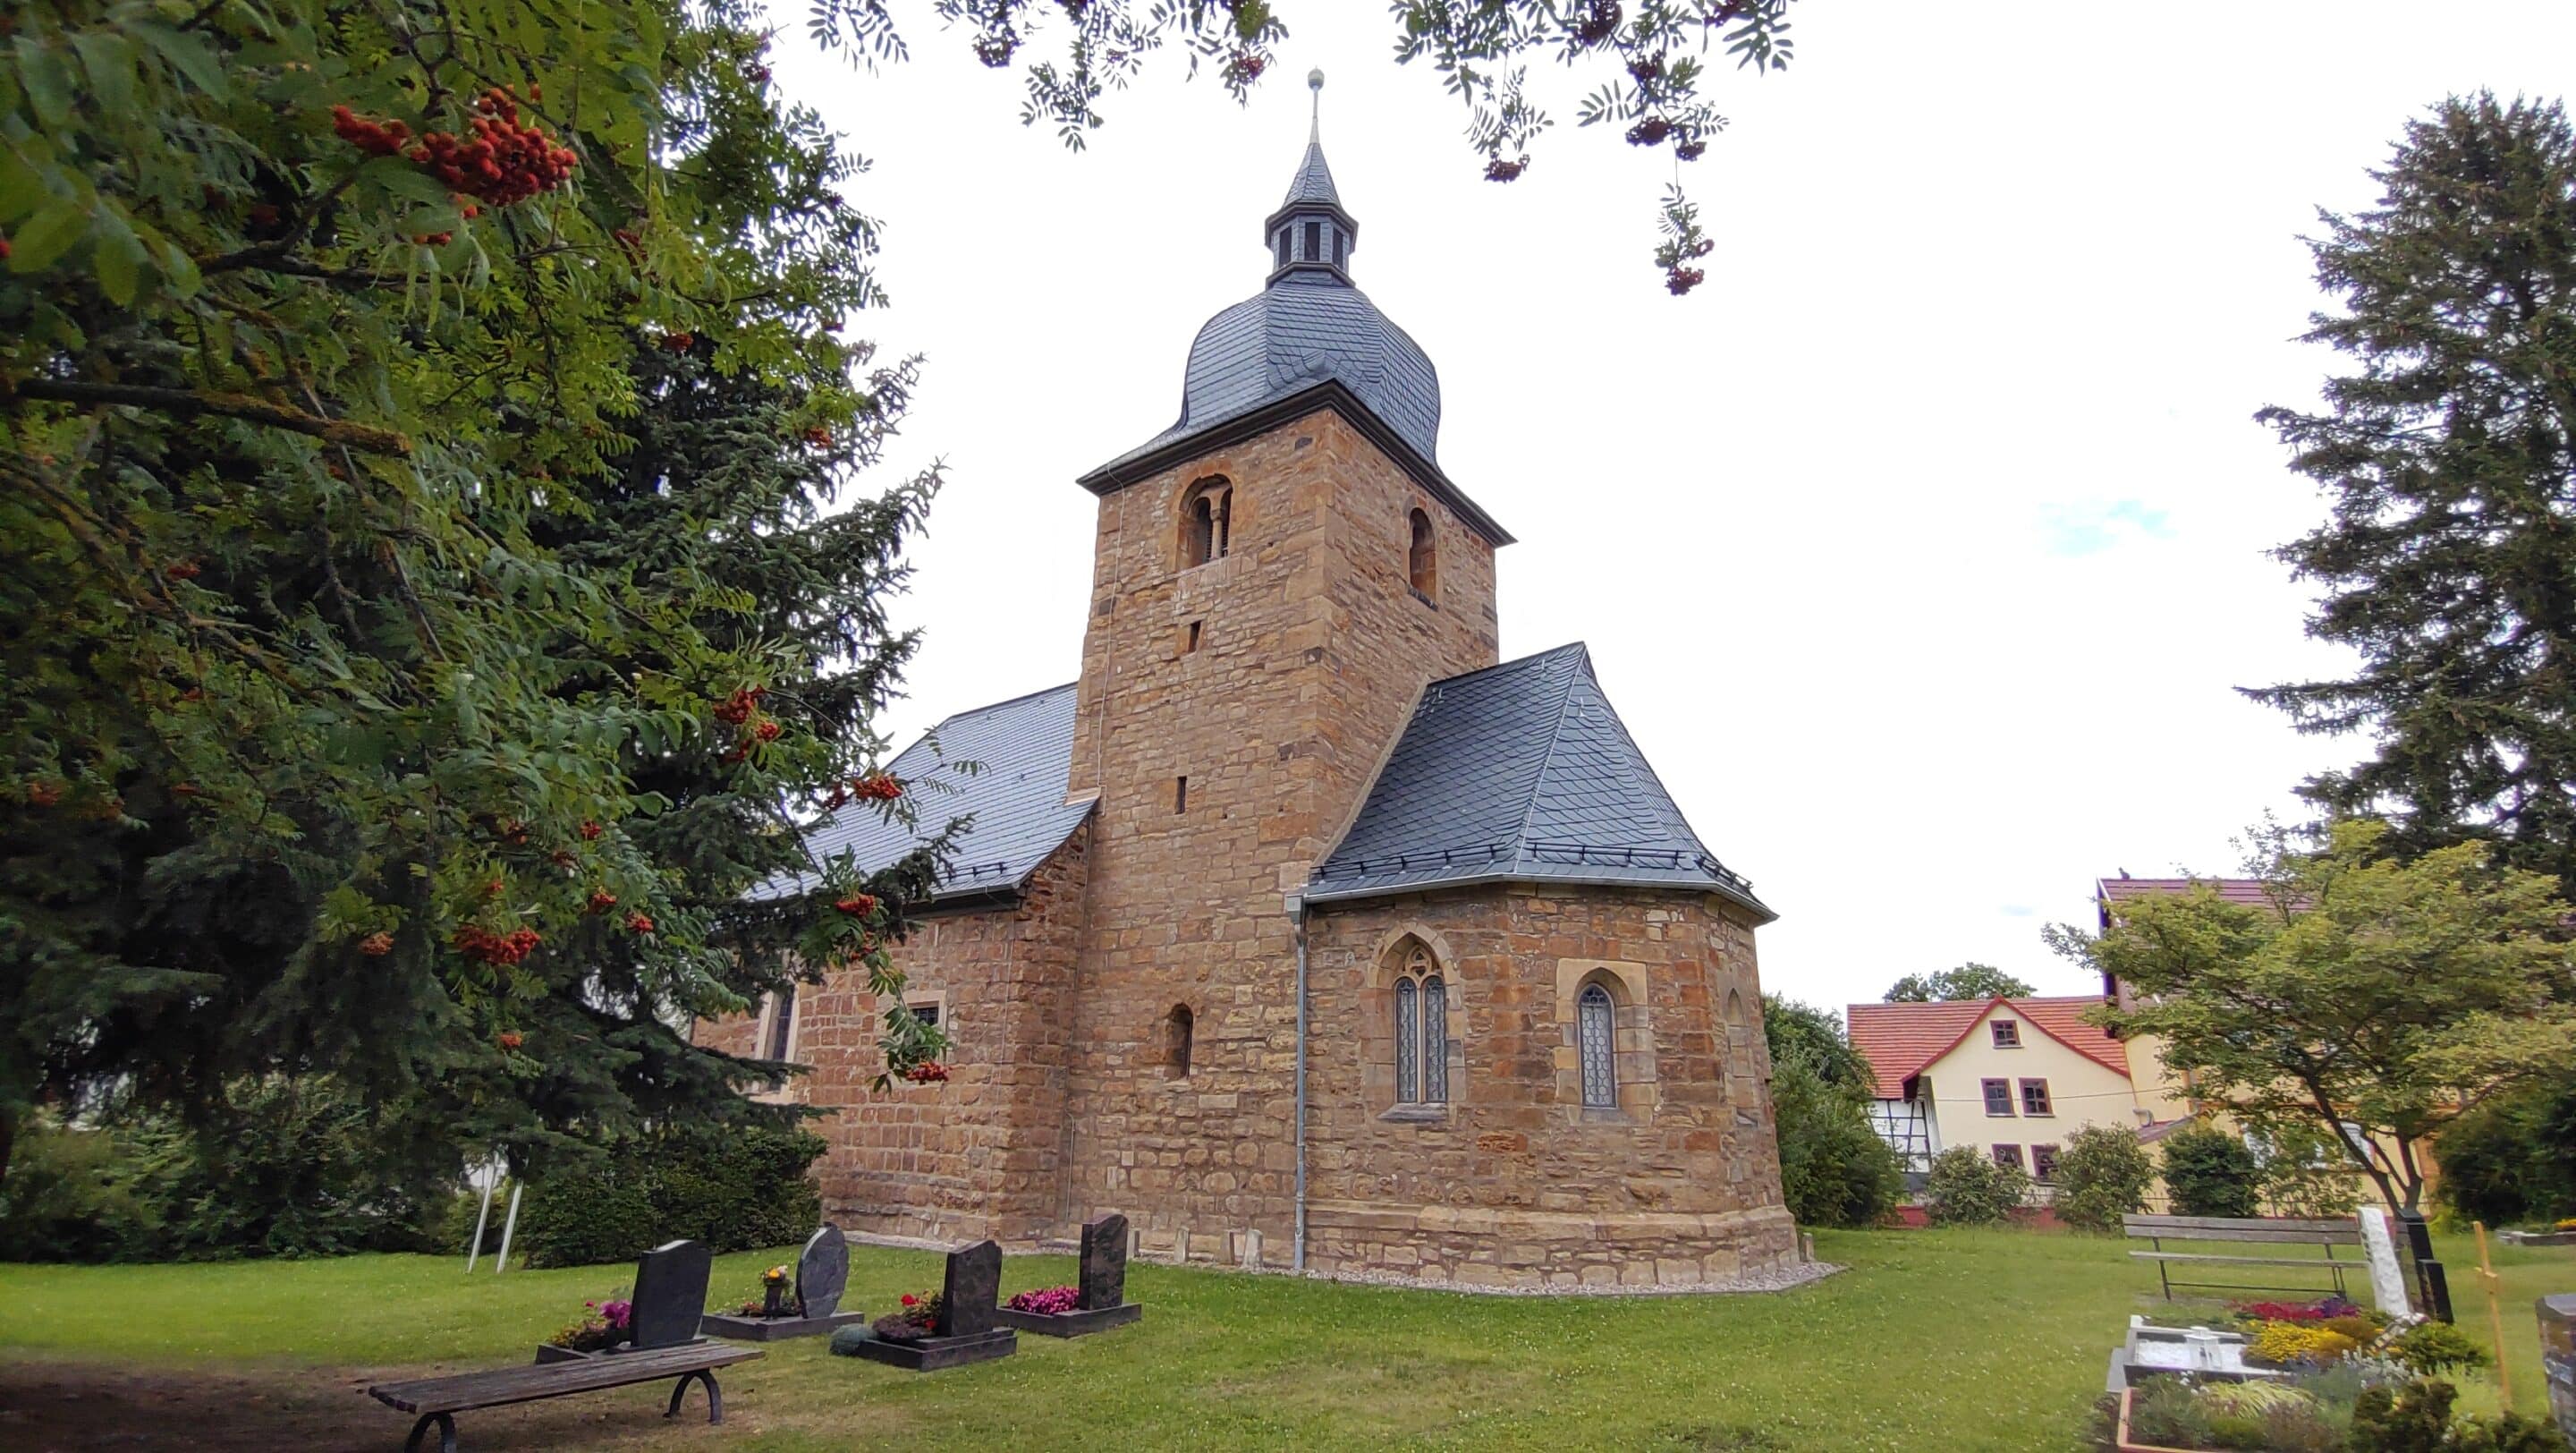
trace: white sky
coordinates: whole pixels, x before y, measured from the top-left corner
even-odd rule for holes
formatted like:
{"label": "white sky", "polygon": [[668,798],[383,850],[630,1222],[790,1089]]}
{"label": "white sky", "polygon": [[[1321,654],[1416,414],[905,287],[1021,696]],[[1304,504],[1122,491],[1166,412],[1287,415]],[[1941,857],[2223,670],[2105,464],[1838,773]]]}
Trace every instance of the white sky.
{"label": "white sky", "polygon": [[1391,64],[1392,20],[1374,2],[1279,0],[1292,36],[1247,111],[1168,55],[1079,155],[1018,120],[1020,89],[910,4],[912,60],[871,77],[804,42],[804,0],[778,0],[777,77],[876,163],[851,194],[888,225],[880,273],[895,306],[852,326],[929,368],[893,466],[950,465],[902,615],[929,635],[890,728],[899,745],[947,714],[1074,678],[1088,590],[1095,501],[1073,478],[1170,425],[1198,324],[1262,285],[1261,219],[1278,204],[1305,142],[1308,67],[1326,69],[1323,136],[1343,201],[1361,225],[1355,280],[1432,355],[1443,384],[1442,467],[1521,541],[1499,557],[1504,658],[1584,639],[1612,700],[1705,842],[1783,916],[1758,940],[1764,986],[1825,1005],[1877,998],[1902,973],[1985,960],[2061,993],[2091,986],[2039,944],[2042,922],[2086,918],[2096,875],[2233,868],[2229,839],[2313,770],[2354,760],[2361,744],[2302,738],[2232,689],[2339,669],[2301,630],[2307,597],[2263,551],[2312,527],[2324,507],[2252,411],[2312,399],[2331,356],[2291,341],[2319,300],[2299,237],[2319,207],[2360,208],[2403,122],[2449,91],[2566,93],[2576,50],[2576,4],[2279,0],[2223,7],[1813,0],[1796,8],[1796,63],[1769,77],[1720,71],[1711,94],[1733,125],[1687,173],[1718,246],[1699,292],[1673,300],[1646,262],[1668,159],[1572,124],[1577,77],[1551,75],[1558,124],[1519,183],[1487,184],[1434,72]]}

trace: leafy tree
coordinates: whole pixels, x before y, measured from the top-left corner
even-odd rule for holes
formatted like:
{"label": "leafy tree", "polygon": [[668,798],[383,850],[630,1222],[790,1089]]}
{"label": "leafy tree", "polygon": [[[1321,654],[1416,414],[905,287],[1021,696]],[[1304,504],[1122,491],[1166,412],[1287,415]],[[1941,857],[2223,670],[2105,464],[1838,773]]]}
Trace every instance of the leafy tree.
{"label": "leafy tree", "polygon": [[2293,467],[2318,482],[2333,504],[2329,521],[2277,553],[2324,592],[2308,632],[2359,654],[2352,677],[2278,685],[2250,694],[2287,711],[2304,732],[2370,732],[2376,754],[2349,770],[2314,777],[2303,791],[2335,812],[2388,814],[2390,850],[2407,855],[2472,838],[2494,841],[2503,863],[2556,876],[2563,895],[2576,895],[2576,700],[2565,687],[2566,662],[2576,655],[2576,582],[2567,535],[2576,500],[2576,358],[2576,139],[2558,102],[2500,101],[2486,93],[2447,100],[2410,125],[2378,179],[2382,200],[2359,215],[2322,214],[2325,235],[2310,242],[2319,283],[2341,307],[2316,316],[2308,337],[2350,357],[2353,368],[2326,381],[2322,412],[2276,406],[2259,414],[2294,451]]}
{"label": "leafy tree", "polygon": [[1869,1121],[1874,1075],[1865,1056],[1851,1045],[1834,1013],[1774,995],[1765,996],[1763,1024],[1773,1069],[1771,1089],[1785,1203],[1802,1225],[1859,1226],[1871,1224],[1897,1203],[1904,1190],[1901,1162]]}
{"label": "leafy tree", "polygon": [[2256,1146],[2258,1200],[2274,1215],[2316,1218],[2350,1214],[2361,1200],[2364,1183],[2336,1137],[2314,1124],[2274,1125]]}
{"label": "leafy tree", "polygon": [[2120,1229],[2122,1217],[2143,1209],[2145,1193],[2156,1177],[2155,1162],[2134,1131],[2117,1125],[2086,1126],[2067,1137],[2061,1149],[2054,1178],[2053,1208],[2064,1223],[2084,1230],[2109,1231]]}
{"label": "leafy tree", "polygon": [[1992,966],[1969,961],[1955,969],[1925,974],[1908,974],[1895,983],[1883,999],[1885,1003],[1973,1000],[2025,996],[2035,992],[2031,984]]}
{"label": "leafy tree", "polygon": [[[2417,1146],[2484,1102],[2559,1071],[2576,1049],[2576,1012],[2566,1004],[2570,952],[2559,936],[2569,910],[2547,876],[2495,866],[2483,844],[2458,844],[2401,864],[2384,857],[2386,826],[2370,819],[2332,823],[2324,846],[2307,852],[2276,841],[2262,867],[2271,890],[2264,905],[2229,903],[2204,884],[2189,893],[2132,900],[2098,940],[2057,929],[2058,946],[2135,990],[2134,1008],[2105,1005],[2093,1017],[2122,1034],[2159,1036],[2168,1065],[2258,1134],[2297,1130],[2330,1138],[2396,1210],[2418,1207],[2427,1177]],[[2357,1146],[2337,1127],[2355,1125],[2366,1142]]]}
{"label": "leafy tree", "polygon": [[2004,1223],[2014,1210],[2028,1203],[2034,1187],[2030,1176],[2022,1167],[1996,1162],[1988,1153],[1973,1146],[1957,1146],[1933,1156],[1921,1198],[1929,1219],[1936,1225],[1988,1225]]}
{"label": "leafy tree", "polygon": [[2171,1133],[2160,1145],[2161,1169],[2175,1214],[2184,1216],[2246,1218],[2260,1214],[2259,1183],[2260,1169],[2251,1150],[2241,1138],[2204,1124],[2190,1124]]}
{"label": "leafy tree", "polygon": [[1840,1016],[1833,1011],[1772,994],[1764,995],[1763,1025],[1767,1049],[1775,1068],[1795,1062],[1807,1065],[1822,1082],[1838,1087],[1855,1089],[1866,1095],[1874,1093],[1876,1075],[1865,1054],[1851,1043]]}
{"label": "leafy tree", "polygon": [[2504,1225],[2527,1220],[2550,1222],[2576,1213],[2576,1083],[2562,1075],[2486,1102],[2446,1127],[2434,1144],[2441,1175],[2433,1193],[2439,1203],[2457,1217]]}

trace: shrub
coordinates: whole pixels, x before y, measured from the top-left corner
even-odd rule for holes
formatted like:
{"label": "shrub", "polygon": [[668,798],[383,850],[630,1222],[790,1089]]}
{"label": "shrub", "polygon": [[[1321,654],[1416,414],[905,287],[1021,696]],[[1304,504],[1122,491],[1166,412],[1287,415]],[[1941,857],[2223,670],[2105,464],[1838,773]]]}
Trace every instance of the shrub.
{"label": "shrub", "polygon": [[2433,1373],[2484,1366],[2491,1360],[2485,1348],[2453,1324],[2429,1320],[2410,1327],[2395,1338],[2390,1349],[2398,1360],[2417,1373]]}
{"label": "shrub", "polygon": [[86,1262],[119,1260],[152,1256],[160,1226],[160,1209],[152,1187],[142,1181],[134,1147],[111,1131],[73,1129],[50,1123],[32,1123],[19,1131],[0,1191],[0,1260]]}
{"label": "shrub", "polygon": [[2576,1086],[2556,1085],[2498,1098],[2460,1117],[2441,1133],[2434,1147],[2442,1172],[2433,1194],[2442,1208],[2461,1221],[2481,1220],[2492,1226],[2551,1219],[2576,1213]]}
{"label": "shrub", "polygon": [[2059,1218],[2070,1226],[2096,1231],[2119,1231],[2122,1216],[2142,1210],[2145,1192],[2155,1177],[2154,1161],[2133,1131],[2115,1126],[2095,1126],[2077,1131],[2064,1140],[2055,1176],[2054,1207]]}
{"label": "shrub", "polygon": [[820,1219],[820,1197],[807,1169],[827,1148],[820,1138],[802,1129],[729,1127],[665,1131],[631,1142],[606,1157],[577,1164],[530,1183],[516,1235],[530,1267],[593,1265],[632,1259],[656,1244],[679,1238],[698,1239],[719,1253],[799,1242]]}
{"label": "shrub", "polygon": [[400,1111],[372,1109],[330,1077],[275,1076],[232,1084],[223,1110],[194,1128],[163,1120],[147,1121],[137,1132],[140,1156],[164,1204],[166,1254],[188,1259],[330,1256],[366,1251],[430,1251],[452,1196],[452,1186],[423,1179],[388,1148],[387,1120]]}
{"label": "shrub", "polygon": [[1863,1089],[1828,1083],[1802,1055],[1776,1057],[1772,1093],[1785,1205],[1799,1223],[1812,1226],[1846,1227],[1871,1225],[1896,1204],[1904,1189],[1900,1159],[1870,1125]]}
{"label": "shrub", "polygon": [[2278,1365],[2306,1362],[2321,1366],[2334,1362],[2359,1350],[2359,1344],[2355,1339],[2322,1325],[2287,1321],[2270,1321],[2260,1324],[2250,1337],[2249,1351],[2260,1360]]}
{"label": "shrub", "polygon": [[2239,1138],[2197,1123],[2176,1131],[2162,1142],[2162,1169],[2175,1214],[2202,1217],[2251,1218],[2259,1213],[2258,1185],[2259,1168],[2251,1151]]}
{"label": "shrub", "polygon": [[1921,1201],[1934,1224],[1949,1225],[1996,1224],[2029,1199],[2032,1183],[2028,1174],[2019,1167],[1999,1164],[1976,1147],[1960,1146],[1933,1157]]}

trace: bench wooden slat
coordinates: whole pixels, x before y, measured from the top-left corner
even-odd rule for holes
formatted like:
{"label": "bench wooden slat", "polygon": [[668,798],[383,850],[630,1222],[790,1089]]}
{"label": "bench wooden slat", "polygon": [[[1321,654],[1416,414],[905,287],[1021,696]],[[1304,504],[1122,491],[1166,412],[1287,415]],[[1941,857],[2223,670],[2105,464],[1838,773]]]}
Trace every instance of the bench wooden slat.
{"label": "bench wooden slat", "polygon": [[696,1371],[708,1371],[765,1356],[765,1350],[720,1343],[706,1343],[377,1385],[368,1389],[371,1396],[400,1411],[427,1414],[465,1411],[674,1378]]}
{"label": "bench wooden slat", "polygon": [[2359,1237],[2357,1222],[2349,1218],[2318,1219],[2189,1217],[2140,1214],[2127,1214],[2122,1217],[2124,1228],[2134,1234],[2157,1233],[2174,1234],[2187,1230],[2216,1231],[2255,1231],[2262,1230],[2311,1234],[2333,1233]]}
{"label": "bench wooden slat", "polygon": [[2235,1256],[2200,1253],[2173,1253],[2150,1251],[2133,1251],[2129,1254],[2135,1259],[2163,1262],[2293,1266],[2332,1270],[2356,1269],[2357,1263],[2332,1261],[2322,1258],[2284,1258]]}
{"label": "bench wooden slat", "polygon": [[2264,1230],[2216,1232],[2168,1228],[2131,1230],[2128,1234],[2130,1239],[2151,1239],[2193,1243],[2217,1243],[2351,1246],[2361,1244],[2358,1230],[2349,1236],[2312,1232],[2284,1232]]}

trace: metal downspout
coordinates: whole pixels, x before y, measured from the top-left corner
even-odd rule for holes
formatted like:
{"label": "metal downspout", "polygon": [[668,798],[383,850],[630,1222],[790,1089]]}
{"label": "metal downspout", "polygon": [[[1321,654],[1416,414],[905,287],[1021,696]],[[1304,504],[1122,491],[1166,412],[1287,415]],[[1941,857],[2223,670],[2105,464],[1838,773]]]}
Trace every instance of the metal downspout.
{"label": "metal downspout", "polygon": [[1289,900],[1294,923],[1295,952],[1296,1027],[1294,1117],[1295,1162],[1294,1171],[1294,1225],[1292,1245],[1292,1270],[1302,1273],[1306,1266],[1307,1214],[1307,1099],[1308,1023],[1308,950],[1305,903],[1302,893]]}

